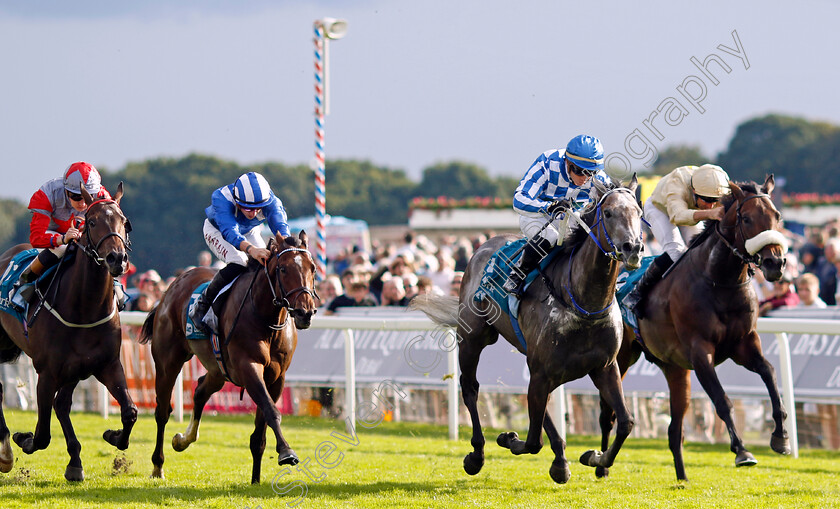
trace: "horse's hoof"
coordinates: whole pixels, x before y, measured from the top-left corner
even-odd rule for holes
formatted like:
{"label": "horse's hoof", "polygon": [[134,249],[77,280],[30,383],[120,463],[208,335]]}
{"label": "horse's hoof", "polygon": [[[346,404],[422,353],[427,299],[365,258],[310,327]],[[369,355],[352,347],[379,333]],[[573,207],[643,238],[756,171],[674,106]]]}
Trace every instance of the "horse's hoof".
{"label": "horse's hoof", "polygon": [[519,440],[518,433],[514,432],[503,432],[498,436],[496,441],[498,445],[504,448],[510,449],[512,441]]}
{"label": "horse's hoof", "polygon": [[478,474],[481,470],[483,466],[484,462],[484,457],[474,452],[471,452],[465,456],[463,463],[464,471],[469,475],[474,475]]}
{"label": "horse's hoof", "polygon": [[778,437],[774,435],[771,435],[771,440],[770,444],[773,451],[783,455],[790,455],[792,451],[791,450],[790,442],[788,437]]}
{"label": "horse's hoof", "polygon": [[178,433],[173,436],[172,445],[173,449],[177,452],[181,452],[187,449],[191,442],[187,441],[182,433]]}
{"label": "horse's hoof", "polygon": [[111,445],[115,447],[119,450],[125,450],[128,448],[128,444],[121,444],[120,441],[122,433],[121,430],[106,430],[103,434],[103,439]]}
{"label": "horse's hoof", "polygon": [[599,467],[599,463],[601,455],[601,453],[597,451],[593,450],[589,450],[581,455],[580,459],[580,463],[586,466],[595,467]]}
{"label": "horse's hoof", "polygon": [[162,467],[154,466],[150,478],[165,479]]}
{"label": "horse's hoof", "polygon": [[64,476],[67,481],[74,482],[80,482],[84,480],[84,472],[82,467],[75,467],[67,466]]}
{"label": "horse's hoof", "polygon": [[607,478],[609,475],[609,468],[605,467],[599,467],[596,467],[595,474],[596,474],[596,478]]}
{"label": "horse's hoof", "polygon": [[299,460],[296,454],[291,449],[286,452],[278,455],[278,465],[289,465],[293,466],[298,464]]}
{"label": "horse's hoof", "polygon": [[13,467],[14,462],[12,461],[10,462],[0,461],[0,473],[7,473],[11,471]]}
{"label": "horse's hoof", "polygon": [[552,480],[559,484],[566,484],[570,478],[571,473],[568,461],[564,460],[554,460],[550,468],[549,473]]}
{"label": "horse's hoof", "polygon": [[738,454],[737,454],[735,462],[736,467],[753,466],[757,464],[757,461],[753,455],[749,452],[745,450]]}
{"label": "horse's hoof", "polygon": [[14,442],[20,447],[22,451],[28,454],[32,454],[34,451],[34,444],[33,446],[34,434],[31,432],[18,432],[14,433],[12,437]]}

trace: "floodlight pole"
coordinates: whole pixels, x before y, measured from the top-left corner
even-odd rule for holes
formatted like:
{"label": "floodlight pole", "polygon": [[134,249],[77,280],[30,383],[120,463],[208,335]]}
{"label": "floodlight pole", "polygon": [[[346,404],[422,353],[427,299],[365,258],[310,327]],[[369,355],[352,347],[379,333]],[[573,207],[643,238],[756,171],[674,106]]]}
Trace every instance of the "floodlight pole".
{"label": "floodlight pole", "polygon": [[315,66],[315,203],[316,229],[316,254],[317,278],[322,281],[326,276],[326,220],[325,191],[324,117],[329,113],[328,96],[328,45],[330,39],[340,39],[346,34],[347,26],[346,21],[332,18],[323,18],[314,22]]}

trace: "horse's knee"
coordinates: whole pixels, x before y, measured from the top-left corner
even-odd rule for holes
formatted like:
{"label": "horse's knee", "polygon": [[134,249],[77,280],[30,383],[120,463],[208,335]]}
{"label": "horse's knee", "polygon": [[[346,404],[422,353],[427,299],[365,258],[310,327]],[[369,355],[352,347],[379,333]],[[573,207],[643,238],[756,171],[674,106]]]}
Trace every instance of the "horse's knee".
{"label": "horse's knee", "polygon": [[629,436],[632,431],[634,427],[635,423],[634,419],[631,417],[618,421],[616,429],[616,434],[622,436]]}
{"label": "horse's knee", "polygon": [[137,406],[133,404],[128,405],[121,410],[121,419],[123,423],[128,423],[132,424],[136,422],[138,417],[138,410]]}

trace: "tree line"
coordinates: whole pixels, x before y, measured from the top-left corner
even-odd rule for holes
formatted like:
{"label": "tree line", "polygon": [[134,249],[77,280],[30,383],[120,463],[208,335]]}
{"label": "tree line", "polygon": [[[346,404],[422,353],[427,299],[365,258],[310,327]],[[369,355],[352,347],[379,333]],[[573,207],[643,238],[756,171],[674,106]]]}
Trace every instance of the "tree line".
{"label": "tree line", "polygon": [[[127,190],[121,205],[134,226],[132,261],[143,270],[153,267],[166,276],[180,267],[194,264],[198,252],[206,248],[201,231],[212,191],[235,180],[241,174],[250,171],[262,172],[283,202],[291,218],[314,215],[314,179],[312,170],[306,165],[289,165],[273,162],[245,165],[201,154],[192,154],[181,158],[158,158],[129,163],[119,171],[102,170],[104,186],[113,191],[121,180]],[[696,146],[676,146],[663,149],[651,172],[662,175],[677,166],[710,162],[721,165],[733,179],[763,181],[767,172],[786,179],[786,192],[840,192],[840,179],[833,177],[840,174],[840,126],[781,115],[768,115],[746,121],[739,125],[727,149],[715,158],[706,157]],[[410,202],[413,198],[445,196],[458,199],[479,196],[510,198],[522,175],[491,177],[483,167],[455,160],[424,168],[420,182],[412,181],[403,170],[378,166],[369,161],[327,160],[327,213],[368,221],[372,225],[407,223]],[[25,203],[3,198],[0,210],[0,245],[3,249],[28,240],[29,216]],[[522,170],[523,175],[529,161],[525,161]]]}

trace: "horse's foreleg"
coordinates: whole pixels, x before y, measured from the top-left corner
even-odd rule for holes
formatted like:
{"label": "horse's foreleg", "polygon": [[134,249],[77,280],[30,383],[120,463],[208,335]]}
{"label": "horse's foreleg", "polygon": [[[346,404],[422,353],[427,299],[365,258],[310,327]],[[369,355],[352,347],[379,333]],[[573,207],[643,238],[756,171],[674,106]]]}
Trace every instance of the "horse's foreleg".
{"label": "horse's foreleg", "polygon": [[757,332],[751,331],[751,338],[746,338],[747,350],[733,357],[734,361],[759,375],[767,388],[771,403],[775,428],[771,436],[771,449],[780,454],[791,454],[791,449],[789,437],[783,422],[787,419],[787,413],[779,393],[774,368],[761,353],[760,346],[760,338]]}
{"label": "horse's foreleg", "polygon": [[555,455],[555,458],[549,470],[550,476],[554,481],[560,484],[564,484],[569,480],[571,473],[568,461],[565,456],[565,451],[566,443],[560,435],[557,430],[550,415],[546,412],[543,423],[543,427],[549,440],[550,445]]}
{"label": "horse's foreleg", "polygon": [[120,450],[127,450],[129,443],[130,433],[137,419],[138,410],[132,399],[128,390],[123,366],[118,357],[95,376],[108,390],[120,406],[121,412],[121,421],[123,428],[119,430],[106,430],[103,434],[103,439]]}
{"label": "horse's foreleg", "polygon": [[199,378],[193,398],[194,403],[191,417],[185,433],[177,433],[172,440],[172,446],[175,451],[180,452],[184,450],[198,439],[200,422],[204,407],[211,396],[223,388],[225,381],[224,377],[220,373],[216,372],[214,374],[208,373]]}
{"label": "horse's foreleg", "polygon": [[10,432],[6,422],[3,410],[3,401],[4,391],[2,381],[0,378],[0,473],[8,473],[12,469],[14,462],[14,456],[12,448],[10,444]]}
{"label": "horse's foreleg", "polygon": [[683,420],[688,408],[690,400],[690,375],[688,370],[671,365],[663,365],[662,369],[668,383],[670,395],[670,403],[671,421],[668,428],[669,447],[673,455],[677,480],[687,481],[683,456]]}
{"label": "horse's foreleg", "polygon": [[72,404],[72,396],[75,388],[78,382],[74,382],[64,386],[59,390],[56,398],[54,404],[55,413],[64,434],[70,459],[65,471],[65,479],[69,481],[84,481],[84,473],[80,457],[81,445],[76,436],[70,418],[70,412]]}
{"label": "horse's foreleg", "polygon": [[[264,371],[263,366],[252,362],[248,363],[243,361],[239,366],[237,372],[241,374],[244,387],[257,406],[262,412],[266,425],[274,431],[277,442],[278,464],[283,465],[295,465],[299,463],[298,457],[283,436],[281,429],[281,416],[275,405],[274,400],[266,387],[263,377]],[[282,381],[280,386],[282,390]]]}
{"label": "horse's foreleg", "polygon": [[56,384],[51,376],[43,374],[39,374],[37,386],[38,416],[35,433],[28,432],[24,433],[14,433],[13,438],[14,442],[27,454],[31,454],[38,450],[45,449],[49,444],[51,439],[50,430],[50,423],[52,411],[52,407],[55,397],[57,389]]}
{"label": "horse's foreleg", "polygon": [[[261,463],[266,444],[266,433],[267,425],[261,409],[257,408],[255,418],[255,424],[254,431],[250,438],[250,448],[252,455],[253,463],[251,484],[259,484],[261,475]],[[269,387],[269,394],[273,401],[275,406],[282,392],[284,384],[284,378],[282,377]]]}
{"label": "horse's foreleg", "polygon": [[591,450],[584,453],[580,459],[581,463],[588,466],[608,468],[612,466],[616,457],[624,442],[631,432],[634,425],[634,421],[625,404],[618,365],[614,362],[603,370],[593,373],[590,377],[600,392],[602,407],[601,424],[603,428],[604,411],[603,402],[614,412],[617,424],[615,438],[611,446],[602,452]]}
{"label": "horse's foreleg", "polygon": [[724,421],[730,436],[730,450],[737,455],[735,461],[736,466],[753,466],[758,462],[753,455],[746,449],[742,439],[735,428],[733,414],[733,406],[722,387],[714,368],[712,352],[703,352],[694,350],[691,359],[697,378],[712,401],[718,415]]}
{"label": "horse's foreleg", "polygon": [[529,428],[527,437],[525,441],[520,440],[515,432],[501,433],[497,439],[498,445],[510,449],[514,455],[527,454],[536,454],[542,449],[542,429],[545,418],[547,402],[550,388],[545,376],[540,372],[535,373],[532,371],[529,384],[528,395]]}

